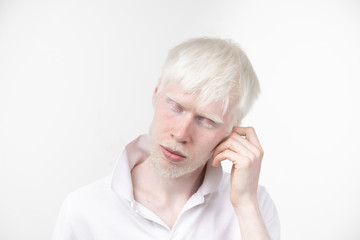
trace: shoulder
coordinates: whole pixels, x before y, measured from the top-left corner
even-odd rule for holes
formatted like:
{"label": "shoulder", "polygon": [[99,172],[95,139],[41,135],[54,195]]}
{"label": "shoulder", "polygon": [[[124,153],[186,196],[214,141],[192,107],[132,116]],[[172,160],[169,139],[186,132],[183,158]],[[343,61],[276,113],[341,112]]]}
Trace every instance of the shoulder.
{"label": "shoulder", "polygon": [[92,224],[99,221],[97,219],[103,219],[104,214],[108,216],[111,212],[111,207],[115,204],[117,199],[111,191],[110,182],[110,176],[109,176],[80,188],[79,188],[67,195],[60,209],[52,239],[74,239],[74,236],[87,236],[82,239],[89,239],[92,232]]}
{"label": "shoulder", "polygon": [[92,183],[86,185],[75,190],[68,195],[68,197],[73,198],[77,198],[91,194],[97,193],[100,191],[104,191],[105,188],[109,186],[110,186],[110,176],[106,176],[108,177],[105,177]]}
{"label": "shoulder", "polygon": [[89,220],[94,219],[103,214],[109,212],[109,208],[117,204],[119,200],[114,194],[110,186],[110,176],[109,176],[95,182],[79,188],[67,195],[61,207],[59,216],[58,221],[70,225],[78,225],[78,221],[85,222]]}
{"label": "shoulder", "polygon": [[104,178],[92,183],[79,188],[68,194],[63,203],[65,205],[73,210],[78,209],[90,208],[94,205],[99,205],[96,203],[103,201],[103,199],[111,193],[110,182],[110,175]]}

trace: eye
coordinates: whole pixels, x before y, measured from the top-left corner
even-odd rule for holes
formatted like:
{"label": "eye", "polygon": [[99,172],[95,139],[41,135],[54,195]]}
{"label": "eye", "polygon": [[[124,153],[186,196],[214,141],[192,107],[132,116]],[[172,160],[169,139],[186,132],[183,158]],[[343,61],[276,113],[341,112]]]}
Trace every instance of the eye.
{"label": "eye", "polygon": [[196,119],[198,123],[207,128],[213,128],[217,125],[216,124],[213,120],[203,117],[199,116],[200,117],[196,117],[198,118]]}
{"label": "eye", "polygon": [[178,113],[182,112],[183,110],[182,106],[170,100],[169,99],[168,103],[170,110],[171,110]]}

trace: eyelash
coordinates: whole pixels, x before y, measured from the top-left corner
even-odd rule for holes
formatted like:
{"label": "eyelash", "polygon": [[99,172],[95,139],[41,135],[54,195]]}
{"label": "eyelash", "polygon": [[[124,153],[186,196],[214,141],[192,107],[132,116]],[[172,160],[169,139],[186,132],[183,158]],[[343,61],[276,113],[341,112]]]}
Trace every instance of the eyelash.
{"label": "eyelash", "polygon": [[216,125],[215,124],[212,120],[202,117],[198,117],[196,118],[197,122],[198,122],[203,126],[207,128],[212,128]]}
{"label": "eyelash", "polygon": [[[210,119],[201,116],[197,116],[199,117],[196,117],[196,122],[200,124],[200,125],[205,127],[206,128],[210,129],[215,127],[215,122]],[[179,113],[183,112],[183,108],[176,103],[171,101],[168,102],[170,110],[174,112]]]}
{"label": "eyelash", "polygon": [[179,113],[183,111],[183,109],[178,104],[171,102],[169,102],[169,106],[172,111]]}

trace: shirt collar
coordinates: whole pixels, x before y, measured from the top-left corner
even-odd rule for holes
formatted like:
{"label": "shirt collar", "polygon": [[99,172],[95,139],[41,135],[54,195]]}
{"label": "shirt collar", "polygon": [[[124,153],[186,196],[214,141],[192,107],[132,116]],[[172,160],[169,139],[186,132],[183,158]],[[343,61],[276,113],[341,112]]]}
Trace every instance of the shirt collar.
{"label": "shirt collar", "polygon": [[[148,135],[141,135],[127,145],[118,159],[112,174],[111,187],[114,191],[117,194],[121,197],[125,198],[130,201],[134,201],[131,173],[132,168],[137,164],[143,161],[149,157],[149,140]],[[222,176],[222,170],[221,166],[217,167],[213,167],[209,161],[206,167],[206,171],[203,183],[198,190],[197,193],[204,196],[213,192],[217,190],[221,180]]]}

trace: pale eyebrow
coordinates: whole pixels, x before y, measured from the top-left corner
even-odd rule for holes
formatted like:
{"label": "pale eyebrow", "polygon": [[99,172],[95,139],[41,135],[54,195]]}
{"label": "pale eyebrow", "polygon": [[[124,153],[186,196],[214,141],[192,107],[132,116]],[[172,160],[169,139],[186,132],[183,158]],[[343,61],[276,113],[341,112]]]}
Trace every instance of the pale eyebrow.
{"label": "pale eyebrow", "polygon": [[167,94],[164,95],[168,98],[167,99],[177,104],[183,108],[185,107],[181,105],[178,100],[177,100],[171,96],[170,96]]}
{"label": "pale eyebrow", "polygon": [[211,120],[215,122],[215,123],[222,124],[225,122],[220,117],[216,115],[212,115],[202,114],[201,116]]}
{"label": "pale eyebrow", "polygon": [[[209,119],[214,122],[219,124],[223,124],[224,122],[222,118],[216,115],[208,114],[196,114],[199,115],[201,117],[203,117]],[[186,109],[182,104],[180,104],[178,100],[171,96],[167,94],[165,94],[167,98],[168,99],[173,102],[177,104],[183,108]]]}

